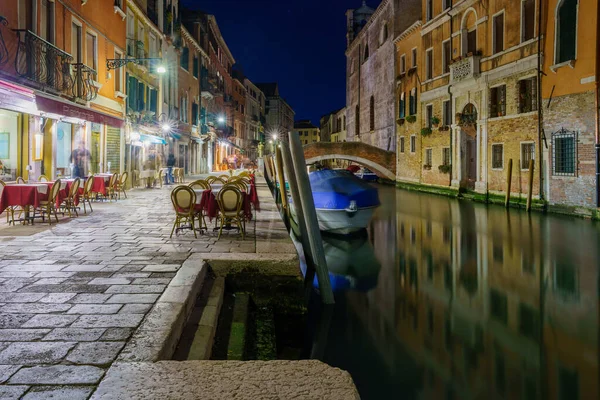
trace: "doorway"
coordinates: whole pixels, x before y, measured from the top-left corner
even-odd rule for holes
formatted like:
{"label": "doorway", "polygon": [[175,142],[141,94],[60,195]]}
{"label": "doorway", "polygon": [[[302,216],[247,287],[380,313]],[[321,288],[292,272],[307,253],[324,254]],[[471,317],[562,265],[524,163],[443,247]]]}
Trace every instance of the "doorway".
{"label": "doorway", "polygon": [[458,121],[461,128],[464,153],[465,154],[463,168],[464,168],[463,177],[464,186],[468,189],[472,190],[475,189],[475,184],[477,180],[478,156],[477,139],[477,110],[473,104],[469,103],[463,109]]}

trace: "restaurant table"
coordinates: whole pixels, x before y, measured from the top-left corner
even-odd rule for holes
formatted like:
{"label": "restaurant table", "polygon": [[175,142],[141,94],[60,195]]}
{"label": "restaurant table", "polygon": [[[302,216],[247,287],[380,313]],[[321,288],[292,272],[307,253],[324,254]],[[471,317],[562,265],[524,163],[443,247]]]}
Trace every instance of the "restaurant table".
{"label": "restaurant table", "polygon": [[25,217],[20,221],[28,221],[33,222],[33,218],[30,215],[30,207],[38,208],[40,206],[40,202],[48,199],[49,187],[47,183],[32,183],[30,184],[10,184],[3,187],[0,197],[0,214],[10,207],[21,207],[25,212]]}
{"label": "restaurant table", "polygon": [[[210,190],[206,189],[195,189],[196,197],[196,209],[204,211],[205,215],[211,220],[216,217],[219,209],[217,203],[216,196],[220,190],[214,188]],[[247,195],[246,191],[241,191],[243,199],[242,209],[246,218],[249,220],[252,218],[250,197]]]}
{"label": "restaurant table", "polygon": [[93,176],[93,182],[91,192],[101,194],[105,196],[107,195],[106,187],[107,187],[111,177],[112,177],[112,174],[97,174]]}
{"label": "restaurant table", "polygon": [[142,179],[146,179],[146,186],[147,188],[151,188],[153,186],[155,178],[156,178],[156,170],[152,169],[150,170],[142,170],[140,173],[139,178]]}

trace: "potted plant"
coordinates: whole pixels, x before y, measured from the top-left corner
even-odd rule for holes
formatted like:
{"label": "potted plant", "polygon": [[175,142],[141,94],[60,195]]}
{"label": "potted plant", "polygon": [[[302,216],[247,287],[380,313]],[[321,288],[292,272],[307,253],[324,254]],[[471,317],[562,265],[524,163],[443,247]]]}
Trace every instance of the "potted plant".
{"label": "potted plant", "polygon": [[424,164],[423,167],[424,170],[431,170],[431,168],[432,166],[428,164]]}
{"label": "potted plant", "polygon": [[444,126],[440,126],[438,129],[440,132],[445,131],[449,131],[450,127],[447,125],[442,125]]}
{"label": "potted plant", "polygon": [[410,115],[406,117],[406,121],[410,123],[414,123],[416,120],[416,116],[414,115]]}
{"label": "potted plant", "polygon": [[425,127],[421,129],[421,135],[424,136],[428,136],[432,133],[432,129],[428,127]]}
{"label": "potted plant", "polygon": [[446,173],[444,174],[450,173],[451,167],[451,166],[447,164],[443,164],[438,167],[440,173]]}
{"label": "potted plant", "polygon": [[397,119],[397,123],[400,125],[403,125],[405,121],[405,118],[403,117],[401,117]]}
{"label": "potted plant", "polygon": [[434,116],[431,117],[431,122],[434,127],[438,127],[439,123],[440,123],[440,119],[438,117]]}

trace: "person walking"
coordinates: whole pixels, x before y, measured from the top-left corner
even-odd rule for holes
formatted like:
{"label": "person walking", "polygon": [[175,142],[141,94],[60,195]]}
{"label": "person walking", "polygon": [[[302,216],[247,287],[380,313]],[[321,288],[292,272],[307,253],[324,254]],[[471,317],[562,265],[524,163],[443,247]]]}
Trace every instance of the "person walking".
{"label": "person walking", "polygon": [[74,165],[73,174],[72,172],[73,177],[85,178],[86,169],[87,163],[91,156],[90,152],[86,149],[83,142],[80,142],[78,147],[72,153],[70,158],[70,162]]}
{"label": "person walking", "polygon": [[174,184],[173,169],[176,163],[176,161],[175,157],[173,153],[170,153],[167,162],[168,171],[167,176],[167,184]]}

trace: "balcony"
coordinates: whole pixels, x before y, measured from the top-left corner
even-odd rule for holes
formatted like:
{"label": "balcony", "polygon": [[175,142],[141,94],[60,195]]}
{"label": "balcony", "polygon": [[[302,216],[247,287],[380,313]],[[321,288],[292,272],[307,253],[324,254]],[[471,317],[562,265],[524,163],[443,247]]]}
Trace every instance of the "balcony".
{"label": "balcony", "polygon": [[456,61],[450,65],[450,83],[457,83],[466,80],[478,77],[480,73],[480,65],[481,55],[468,55]]}
{"label": "balcony", "polygon": [[76,99],[80,99],[87,102],[96,99],[99,88],[96,82],[97,78],[97,74],[95,70],[83,64],[79,63],[80,64],[73,64],[73,84],[71,90],[71,95]]}
{"label": "balcony", "polygon": [[[136,58],[140,59],[147,58],[147,55],[144,48],[144,42],[135,39],[127,38],[127,58]],[[147,68],[147,61],[145,61],[141,64],[137,64]]]}
{"label": "balcony", "polygon": [[219,91],[217,87],[211,80],[206,77],[203,77],[201,83],[201,96],[204,98],[211,99],[218,95]]}
{"label": "balcony", "polygon": [[64,94],[71,95],[70,91],[73,85],[73,80],[70,67],[73,57],[35,34],[28,30],[16,30],[18,38],[18,45],[15,60],[15,66],[16,72],[19,76],[31,81],[43,89],[58,94]]}

